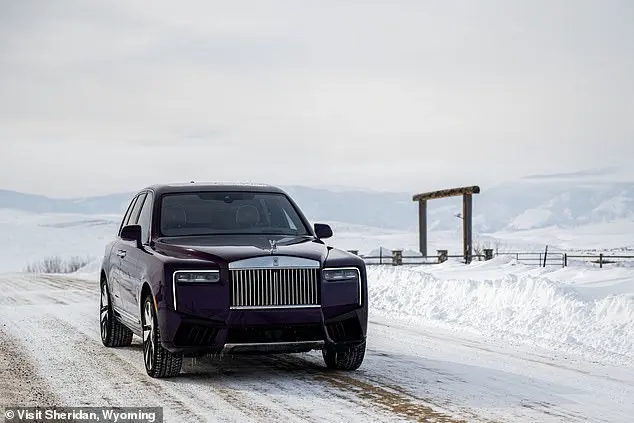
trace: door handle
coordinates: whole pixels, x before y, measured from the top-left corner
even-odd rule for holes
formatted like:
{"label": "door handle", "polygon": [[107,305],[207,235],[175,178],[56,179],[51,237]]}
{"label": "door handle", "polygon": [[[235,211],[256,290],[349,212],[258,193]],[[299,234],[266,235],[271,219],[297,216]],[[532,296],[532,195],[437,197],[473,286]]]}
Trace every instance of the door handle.
{"label": "door handle", "polygon": [[116,254],[121,258],[125,258],[125,257],[127,253],[125,250],[118,250]]}

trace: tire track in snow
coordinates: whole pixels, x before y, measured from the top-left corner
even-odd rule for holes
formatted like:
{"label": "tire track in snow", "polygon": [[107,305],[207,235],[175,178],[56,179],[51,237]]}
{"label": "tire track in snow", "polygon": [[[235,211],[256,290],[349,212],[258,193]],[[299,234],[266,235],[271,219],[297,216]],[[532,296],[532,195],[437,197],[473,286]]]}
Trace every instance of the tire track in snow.
{"label": "tire track in snow", "polygon": [[[62,354],[58,356],[46,356],[44,369],[47,374],[53,373],[64,381],[64,385],[56,387],[68,401],[78,397],[82,405],[141,406],[164,406],[166,421],[206,422],[210,419],[216,421],[262,421],[259,417],[268,416],[270,421],[276,421],[274,413],[263,413],[261,407],[257,407],[246,401],[237,401],[237,394],[225,399],[222,391],[210,390],[202,399],[183,388],[187,375],[165,380],[151,379],[145,372],[143,362],[141,345],[137,342],[130,347],[111,349],[104,347],[101,343],[98,332],[92,332],[89,328],[98,325],[98,320],[85,317],[81,320],[67,319],[50,312],[30,324],[31,328],[26,327],[25,322],[21,322],[20,328],[41,331],[48,333],[55,333],[55,337],[63,340],[64,345],[49,345],[49,349]],[[252,420],[250,416],[254,410],[258,410],[256,420]],[[63,356],[70,352],[72,359]],[[70,347],[70,351],[63,350]],[[77,317],[70,315],[64,317]]]}
{"label": "tire track in snow", "polygon": [[[97,351],[107,355],[107,359],[114,358],[122,362],[128,373],[130,368],[134,368],[139,381],[151,387],[161,386],[166,383],[171,384],[170,393],[178,394],[178,398],[186,398],[188,409],[207,410],[207,415],[213,414],[215,420],[226,409],[236,409],[234,414],[241,413],[240,421],[249,421],[249,415],[255,415],[255,421],[265,421],[278,422],[281,416],[287,415],[293,421],[315,421],[289,410],[281,403],[277,406],[273,403],[259,390],[255,396],[237,389],[233,389],[223,386],[228,380],[222,380],[223,384],[219,386],[199,383],[195,386],[191,386],[193,379],[204,380],[215,382],[213,371],[205,374],[204,368],[188,366],[187,362],[191,359],[185,359],[182,373],[179,377],[161,380],[153,379],[146,374],[143,362],[142,348],[138,338],[134,338],[133,345],[129,347],[110,349],[103,346],[100,340],[98,313],[90,313],[83,309],[80,313],[68,315],[55,316],[56,321],[52,324],[51,331],[55,327],[66,327],[67,337],[77,336],[74,332],[83,334],[84,342],[79,342],[79,348],[87,354],[93,354]],[[226,401],[225,407],[212,409],[208,406],[210,397],[215,397],[215,403]],[[90,297],[94,297],[94,301],[98,300],[96,292],[90,292]],[[86,349],[85,345],[91,345],[91,349]]]}
{"label": "tire track in snow", "polygon": [[[388,384],[375,378],[364,380],[362,374],[348,373],[333,371],[313,372],[312,376],[317,380],[324,382],[337,390],[348,393],[348,397],[350,397],[362,406],[370,405],[385,410],[409,420],[421,422],[454,423],[466,423],[465,420],[453,417],[448,413],[439,410],[430,400],[419,397],[410,393],[400,386]],[[291,356],[282,356],[277,359],[278,362],[284,362],[287,367],[297,370],[308,368],[306,360]]]}
{"label": "tire track in snow", "polygon": [[53,406],[59,404],[59,399],[52,391],[48,383],[38,375],[36,367],[29,358],[23,354],[19,343],[0,328],[0,407],[17,406],[27,406],[33,404],[38,404],[44,406]]}

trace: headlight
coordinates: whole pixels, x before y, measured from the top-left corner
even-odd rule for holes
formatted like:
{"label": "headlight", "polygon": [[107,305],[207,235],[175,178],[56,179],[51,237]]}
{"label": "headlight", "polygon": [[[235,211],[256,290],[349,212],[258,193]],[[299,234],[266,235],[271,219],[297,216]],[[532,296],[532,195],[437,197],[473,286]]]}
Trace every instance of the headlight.
{"label": "headlight", "polygon": [[175,282],[180,283],[216,283],[220,281],[220,272],[217,270],[210,270],[206,271],[179,271],[175,272],[174,277]]}
{"label": "headlight", "polygon": [[338,269],[334,268],[332,269],[324,269],[322,272],[322,278],[327,281],[344,281],[359,280],[359,273],[358,269],[354,268],[342,268]]}

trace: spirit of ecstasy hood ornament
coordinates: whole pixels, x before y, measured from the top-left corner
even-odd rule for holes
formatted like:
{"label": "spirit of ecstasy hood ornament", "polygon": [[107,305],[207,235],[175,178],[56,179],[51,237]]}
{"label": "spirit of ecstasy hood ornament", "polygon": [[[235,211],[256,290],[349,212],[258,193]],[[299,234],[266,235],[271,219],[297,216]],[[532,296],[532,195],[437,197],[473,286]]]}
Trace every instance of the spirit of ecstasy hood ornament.
{"label": "spirit of ecstasy hood ornament", "polygon": [[270,253],[273,254],[277,252],[277,240],[269,240],[269,242],[271,246]]}

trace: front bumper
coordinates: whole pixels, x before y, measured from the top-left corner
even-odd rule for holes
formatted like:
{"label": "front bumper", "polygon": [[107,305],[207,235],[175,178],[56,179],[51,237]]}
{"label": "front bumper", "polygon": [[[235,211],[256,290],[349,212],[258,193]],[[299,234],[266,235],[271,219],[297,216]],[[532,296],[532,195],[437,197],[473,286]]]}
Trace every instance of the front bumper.
{"label": "front bumper", "polygon": [[340,307],[333,309],[319,307],[286,309],[230,310],[216,315],[224,315],[225,319],[204,318],[159,307],[158,320],[163,347],[173,352],[181,352],[187,355],[226,353],[274,353],[303,352],[327,347],[341,351],[360,344],[366,339],[367,313],[365,307],[351,306],[347,310]]}
{"label": "front bumper", "polygon": [[327,347],[337,350],[344,350],[364,342],[367,328],[367,286],[365,282],[365,272],[360,272],[358,281],[345,280],[333,282],[321,281],[320,270],[312,268],[296,269],[234,269],[220,268],[220,282],[207,284],[191,283],[176,283],[170,272],[166,272],[166,280],[171,282],[158,298],[158,322],[163,346],[170,351],[191,354],[219,353],[224,351],[241,352],[280,352],[305,351]]}

